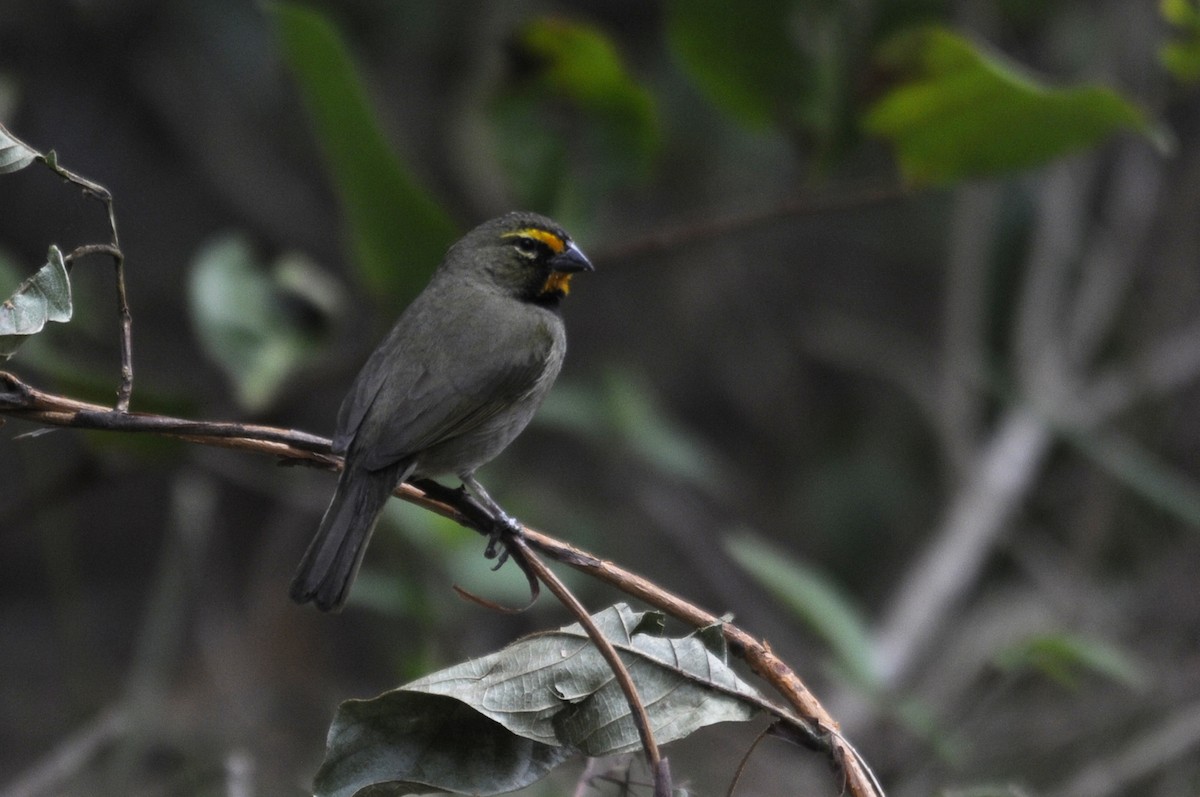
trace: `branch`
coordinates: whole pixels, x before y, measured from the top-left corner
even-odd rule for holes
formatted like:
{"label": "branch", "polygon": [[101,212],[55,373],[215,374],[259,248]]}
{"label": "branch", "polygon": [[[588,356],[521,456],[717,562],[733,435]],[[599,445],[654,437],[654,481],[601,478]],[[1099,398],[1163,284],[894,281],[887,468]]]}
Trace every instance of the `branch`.
{"label": "branch", "polygon": [[988,331],[994,302],[987,286],[995,234],[995,223],[1001,204],[999,187],[992,184],[974,184],[960,187],[954,194],[942,318],[941,373],[928,382],[937,391],[932,426],[940,435],[949,473],[959,473],[966,469],[976,453],[985,424],[987,395],[979,387],[982,376],[987,372],[988,352]]}
{"label": "branch", "polygon": [[85,194],[105,204],[111,235],[110,244],[91,245],[79,247],[66,258],[69,263],[72,259],[94,254],[104,254],[110,256],[114,261],[121,343],[121,379],[117,393],[116,410],[123,412],[128,411],[133,387],[132,348],[132,317],[128,302],[124,276],[124,254],[120,247],[113,198],[111,193],[107,188],[60,165],[55,150],[49,150],[46,154],[38,153],[36,158],[59,176],[80,188]]}
{"label": "branch", "polygon": [[254,451],[312,463],[334,469],[341,460],[329,453],[330,443],[328,439],[303,432],[259,425],[228,422],[195,421],[148,413],[132,413],[37,390],[11,373],[0,371],[0,415],[6,415],[50,426],[136,433],[152,433],[207,445]]}
{"label": "branch", "polygon": [[1040,470],[1053,442],[1053,433],[1043,419],[1019,405],[1008,410],[998,423],[996,430],[982,448],[973,469],[947,509],[931,544],[908,568],[876,633],[876,655],[884,683],[891,687],[903,682],[971,585]]}
{"label": "branch", "polygon": [[640,737],[654,780],[654,797],[670,797],[672,792],[670,771],[667,761],[663,759],[653,735],[648,714],[628,671],[616,650],[596,625],[585,608],[561,580],[531,551],[526,540],[518,536],[511,540],[515,555],[521,557],[536,576],[576,617],[611,669],[624,694]]}
{"label": "branch", "polygon": [[1165,766],[1179,759],[1193,758],[1200,747],[1200,702],[1182,708],[1162,721],[1159,725],[1132,739],[1126,749],[1118,753],[1097,758],[1080,771],[1065,785],[1056,792],[1062,797],[1108,797],[1122,792],[1138,781],[1162,771]]}
{"label": "branch", "polygon": [[815,198],[810,197],[788,200],[770,208],[724,216],[697,223],[683,224],[672,227],[660,225],[655,232],[632,238],[621,244],[596,252],[596,260],[608,262],[654,254],[716,239],[789,218],[854,209],[889,202],[907,197],[913,192],[902,184],[855,189],[841,194]]}
{"label": "branch", "polygon": [[[588,574],[698,629],[719,625],[732,651],[746,662],[754,672],[779,692],[807,726],[802,731],[814,730],[822,749],[845,778],[845,788],[852,797],[883,797],[884,791],[861,756],[840,733],[839,725],[787,664],[777,657],[767,643],[636,574],[546,534],[526,527],[523,535],[529,546],[554,560]],[[156,434],[195,443],[273,455],[298,463],[333,469],[340,467],[340,459],[330,453],[330,440],[304,432],[267,426],[226,422],[195,421],[145,413],[128,413],[34,389],[9,372],[0,372],[0,414],[51,426]],[[405,482],[396,488],[394,495],[478,531],[479,520]]]}
{"label": "branch", "polygon": [[30,767],[0,791],[0,797],[31,797],[65,791],[69,781],[79,775],[100,752],[130,732],[132,725],[126,709],[119,704],[104,711],[69,736],[53,750]]}
{"label": "branch", "polygon": [[698,629],[719,625],[731,650],[745,661],[755,673],[769,683],[815,731],[826,752],[845,775],[847,790],[855,797],[884,794],[883,790],[860,755],[841,734],[837,723],[789,666],[775,655],[768,644],[758,640],[740,628],[672,593],[643,577],[550,536],[526,527],[525,536],[530,545],[555,560],[581,571]]}

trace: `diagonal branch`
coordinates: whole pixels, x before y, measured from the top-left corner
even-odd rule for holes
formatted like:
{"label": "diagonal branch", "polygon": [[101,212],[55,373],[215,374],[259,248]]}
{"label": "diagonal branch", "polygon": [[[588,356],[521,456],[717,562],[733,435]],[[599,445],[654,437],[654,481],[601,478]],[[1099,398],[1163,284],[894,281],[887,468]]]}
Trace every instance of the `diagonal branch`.
{"label": "diagonal branch", "polygon": [[651,729],[649,717],[630,674],[614,647],[598,628],[586,609],[567,587],[533,552],[524,538],[516,535],[509,542],[515,557],[522,559],[537,577],[579,621],[594,645],[608,664],[624,694],[640,737],[654,780],[654,797],[670,797],[672,790],[668,761],[662,757]]}

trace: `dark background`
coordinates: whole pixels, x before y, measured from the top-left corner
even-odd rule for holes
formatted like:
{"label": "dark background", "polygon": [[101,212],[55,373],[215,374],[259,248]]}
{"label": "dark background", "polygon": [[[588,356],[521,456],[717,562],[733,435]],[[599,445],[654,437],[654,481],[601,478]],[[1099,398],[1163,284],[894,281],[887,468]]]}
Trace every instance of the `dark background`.
{"label": "dark background", "polygon": [[[556,216],[598,266],[576,280],[565,308],[571,351],[554,395],[530,430],[480,477],[520,519],[633,569],[764,636],[823,699],[893,794],[1195,795],[1200,788],[1200,565],[1198,461],[1200,97],[1156,60],[1171,33],[1153,2],[742,3],[750,19],[788,5],[798,44],[833,80],[804,90],[800,109],[755,126],[708,97],[670,43],[672,4],[635,2],[359,2],[325,8],[352,53],[389,146],[458,231],[519,205]],[[523,581],[511,567],[492,575],[477,536],[397,503],[377,534],[349,608],[332,617],[287,602],[287,583],[334,486],[330,474],[182,443],[65,430],[17,439],[33,426],[12,421],[0,429],[0,794],[302,794],[320,761],[325,728],[339,700],[366,696],[568,619],[550,599],[510,617],[460,601],[451,584],[519,605]],[[329,435],[338,401],[403,300],[374,288],[356,267],[337,191],[267,11],[237,0],[48,2],[0,2],[0,118],[17,136],[112,190],[128,269],[136,374],[133,407],[205,419],[249,420]],[[1032,171],[906,192],[887,147],[861,134],[857,119],[888,80],[871,66],[876,45],[899,26],[932,19],[989,44],[1055,84],[1098,81],[1133,101],[1174,135],[1172,155],[1130,132]],[[279,299],[270,312],[304,334],[306,355],[267,398],[249,406],[202,340],[188,296],[195,264],[212,240],[237,233],[264,264],[299,252],[335,283]],[[520,33],[542,18],[590,26],[608,40],[652,107],[651,143],[604,130],[568,102],[539,99],[541,62]],[[44,389],[111,403],[119,370],[110,264],[98,258],[74,267],[75,320],[48,329],[4,366]],[[0,267],[9,286],[43,263],[46,247],[108,240],[102,208],[37,165],[0,178]],[[755,754],[739,794],[838,793],[818,757],[770,740]],[[667,749],[697,794],[721,794],[754,730],[723,725]],[[795,589],[789,602],[737,564],[765,543]],[[571,581],[594,610],[621,597],[592,583]],[[538,794],[568,793],[578,769],[569,767]],[[852,610],[843,618],[818,602],[832,594]]]}

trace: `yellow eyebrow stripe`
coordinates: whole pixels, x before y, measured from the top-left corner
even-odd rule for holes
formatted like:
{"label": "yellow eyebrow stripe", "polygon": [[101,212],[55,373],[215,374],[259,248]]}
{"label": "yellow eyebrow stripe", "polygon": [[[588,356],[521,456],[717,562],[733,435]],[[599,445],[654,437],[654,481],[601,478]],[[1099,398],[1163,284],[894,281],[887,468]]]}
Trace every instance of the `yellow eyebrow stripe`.
{"label": "yellow eyebrow stripe", "polygon": [[564,250],[566,246],[565,242],[562,238],[555,234],[539,228],[526,228],[513,232],[504,234],[504,238],[519,237],[526,237],[534,239],[546,244],[551,249],[554,254],[559,254]]}

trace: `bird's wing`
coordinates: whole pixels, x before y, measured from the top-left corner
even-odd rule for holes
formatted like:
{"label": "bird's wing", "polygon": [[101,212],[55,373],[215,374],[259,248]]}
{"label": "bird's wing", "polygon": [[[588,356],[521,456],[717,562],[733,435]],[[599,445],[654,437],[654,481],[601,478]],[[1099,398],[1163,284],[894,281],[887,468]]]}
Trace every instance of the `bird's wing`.
{"label": "bird's wing", "polygon": [[455,312],[431,319],[424,313],[406,313],[380,348],[372,355],[342,406],[335,443],[343,452],[353,446],[358,463],[370,469],[382,468],[445,440],[468,432],[534,389],[545,373],[550,352],[555,344],[553,332],[543,323],[514,323],[512,316],[491,324],[484,309],[477,307],[468,319]]}

